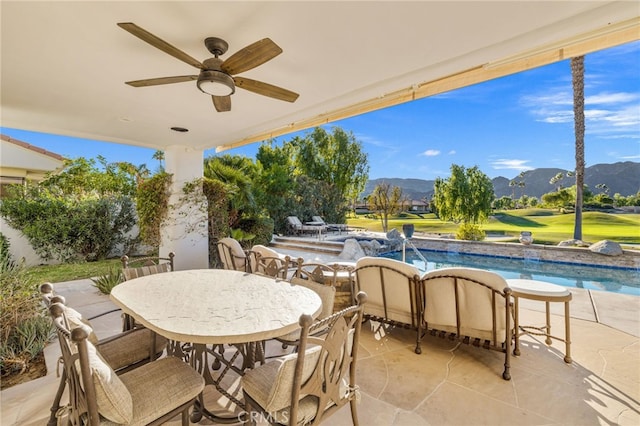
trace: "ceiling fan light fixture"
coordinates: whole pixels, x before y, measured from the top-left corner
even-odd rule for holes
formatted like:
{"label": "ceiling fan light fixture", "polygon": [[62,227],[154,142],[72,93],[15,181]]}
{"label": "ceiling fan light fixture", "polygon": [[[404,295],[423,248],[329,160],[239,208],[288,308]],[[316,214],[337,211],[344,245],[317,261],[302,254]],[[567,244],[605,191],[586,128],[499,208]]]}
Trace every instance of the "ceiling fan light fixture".
{"label": "ceiling fan light fixture", "polygon": [[224,72],[215,70],[209,70],[205,71],[202,71],[198,77],[197,86],[202,92],[214,96],[229,96],[235,92],[235,85],[232,77]]}

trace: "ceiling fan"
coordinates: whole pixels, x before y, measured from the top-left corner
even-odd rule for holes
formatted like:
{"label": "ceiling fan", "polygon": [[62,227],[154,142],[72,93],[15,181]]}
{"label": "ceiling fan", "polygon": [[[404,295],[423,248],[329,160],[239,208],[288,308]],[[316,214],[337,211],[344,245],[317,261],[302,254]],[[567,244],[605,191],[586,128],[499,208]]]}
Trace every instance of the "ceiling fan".
{"label": "ceiling fan", "polygon": [[197,87],[204,93],[211,95],[215,109],[219,112],[231,111],[231,96],[237,87],[265,96],[289,102],[295,102],[299,95],[294,92],[266,83],[235,75],[254,68],[272,59],[282,53],[282,49],[269,38],[265,38],[245,47],[224,60],[218,58],[228,50],[228,42],[216,37],[209,37],[204,40],[205,46],[214,57],[204,60],[202,63],[175,47],[133,23],[118,23],[117,25],[135,36],[166,53],[201,70],[199,75],[172,76],[125,82],[132,87],[142,87],[183,82],[196,80]]}

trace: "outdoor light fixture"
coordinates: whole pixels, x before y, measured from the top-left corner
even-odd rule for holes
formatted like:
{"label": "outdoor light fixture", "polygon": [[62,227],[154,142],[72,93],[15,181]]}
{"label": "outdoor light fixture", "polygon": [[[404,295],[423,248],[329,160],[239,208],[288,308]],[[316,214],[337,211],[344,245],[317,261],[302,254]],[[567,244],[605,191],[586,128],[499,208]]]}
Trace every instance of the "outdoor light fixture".
{"label": "outdoor light fixture", "polygon": [[229,96],[235,92],[235,85],[232,77],[224,72],[216,70],[205,70],[207,71],[202,71],[198,77],[197,86],[202,92],[215,96]]}

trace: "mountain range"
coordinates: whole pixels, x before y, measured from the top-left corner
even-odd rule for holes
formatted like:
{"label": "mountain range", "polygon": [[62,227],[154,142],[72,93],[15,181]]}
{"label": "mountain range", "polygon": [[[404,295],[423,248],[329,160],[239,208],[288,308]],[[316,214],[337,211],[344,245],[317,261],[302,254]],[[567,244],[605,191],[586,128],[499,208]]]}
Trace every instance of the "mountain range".
{"label": "mountain range", "polygon": [[[560,186],[565,188],[575,185],[575,177],[567,177],[567,170],[556,168],[540,168],[527,171],[513,179],[498,177],[492,179],[496,198],[506,196],[518,198],[524,195],[540,199],[543,194],[555,191]],[[598,164],[585,168],[585,183],[591,192],[595,194],[605,191],[595,187],[603,183],[611,196],[618,193],[624,196],[634,195],[640,191],[640,163],[627,161],[608,164]],[[394,178],[381,178],[367,181],[363,195],[365,196],[371,193],[378,184],[385,182],[391,185],[400,187],[405,195],[414,200],[430,199],[433,194],[434,180]],[[560,172],[564,177],[558,182],[554,184],[549,183]],[[515,185],[509,185],[513,181]]]}

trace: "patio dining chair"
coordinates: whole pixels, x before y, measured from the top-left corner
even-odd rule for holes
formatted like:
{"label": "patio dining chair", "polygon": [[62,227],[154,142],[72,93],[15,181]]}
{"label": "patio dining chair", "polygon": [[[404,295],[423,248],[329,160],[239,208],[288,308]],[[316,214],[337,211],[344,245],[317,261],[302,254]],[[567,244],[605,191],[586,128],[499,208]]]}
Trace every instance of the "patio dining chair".
{"label": "patio dining chair", "polygon": [[289,270],[295,267],[296,263],[289,256],[283,255],[270,248],[263,245],[255,245],[247,252],[249,265],[251,272],[283,279],[287,279],[289,274]]}
{"label": "patio dining chair", "polygon": [[327,264],[311,262],[305,262],[299,259],[294,276],[299,278],[313,281],[333,286],[337,285],[339,281],[343,280],[345,281],[351,278],[353,268],[343,267],[341,265],[333,264]]}
{"label": "patio dining chair", "polygon": [[424,274],[420,282],[421,287],[420,291],[424,325],[424,329],[434,335],[460,340],[465,343],[505,353],[502,377],[506,380],[510,380],[510,360],[513,330],[511,320],[512,313],[511,302],[511,290],[504,278],[493,272],[479,269],[458,267],[432,270]]}
{"label": "patio dining chair", "polygon": [[[125,281],[158,273],[170,272],[174,270],[174,264],[175,252],[170,252],[167,257],[152,256],[130,259],[126,254],[121,257],[123,277]],[[129,331],[141,325],[135,323],[134,319],[129,314],[123,314],[123,331]]]}
{"label": "patio dining chair", "polygon": [[105,358],[89,340],[91,329],[83,324],[73,325],[69,318],[67,309],[60,303],[52,303],[49,308],[56,330],[61,350],[69,396],[69,404],[66,411],[68,425],[88,425],[111,424],[134,425],[161,424],[181,413],[183,426],[189,425],[188,411],[204,388],[204,378],[187,364],[175,357],[167,357],[152,361],[120,375],[116,374]]}
{"label": "patio dining chair", "polygon": [[138,277],[145,276],[157,273],[169,272],[174,270],[174,261],[175,253],[170,252],[167,257],[151,257],[153,256],[132,259],[125,255],[121,257],[123,272],[124,280],[130,280]]}
{"label": "patio dining chair", "polygon": [[[322,302],[321,312],[315,320],[317,322],[321,321],[333,314],[336,291],[336,289],[333,285],[329,285],[312,280],[298,277],[292,277],[290,280],[291,284],[305,287],[315,292],[320,298]],[[282,348],[285,349],[289,346],[297,346],[300,340],[301,330],[296,330],[286,335],[277,337],[276,340],[282,343]],[[317,332],[326,332],[321,327]]]}
{"label": "patio dining chair", "polygon": [[[299,320],[301,331],[298,352],[274,359],[245,373],[241,380],[247,414],[257,409],[274,424],[304,425],[318,425],[349,402],[353,425],[358,425],[357,409],[356,404],[360,391],[356,383],[356,366],[363,310],[367,297],[365,293],[361,293],[356,296],[357,304],[334,314],[319,322],[314,322],[310,315],[303,314]],[[312,335],[319,329],[327,329],[325,333],[319,336]]]}
{"label": "patio dining chair", "polygon": [[236,270],[246,272],[251,272],[247,253],[236,239],[228,237],[225,237],[216,242],[217,252],[223,269],[232,270]]}
{"label": "patio dining chair", "polygon": [[[48,307],[55,303],[61,304],[69,329],[84,326],[88,334],[88,340],[92,343],[108,365],[118,374],[127,372],[147,363],[160,356],[167,345],[167,339],[145,328],[140,328],[121,333],[99,340],[94,332],[91,320],[97,317],[86,319],[76,310],[67,306],[64,296],[55,294],[53,285],[45,282],[40,288],[45,303]],[[51,415],[47,426],[55,426],[57,422],[56,414],[60,408],[60,403],[66,386],[67,378],[66,368],[63,368],[58,389],[51,407]]]}

